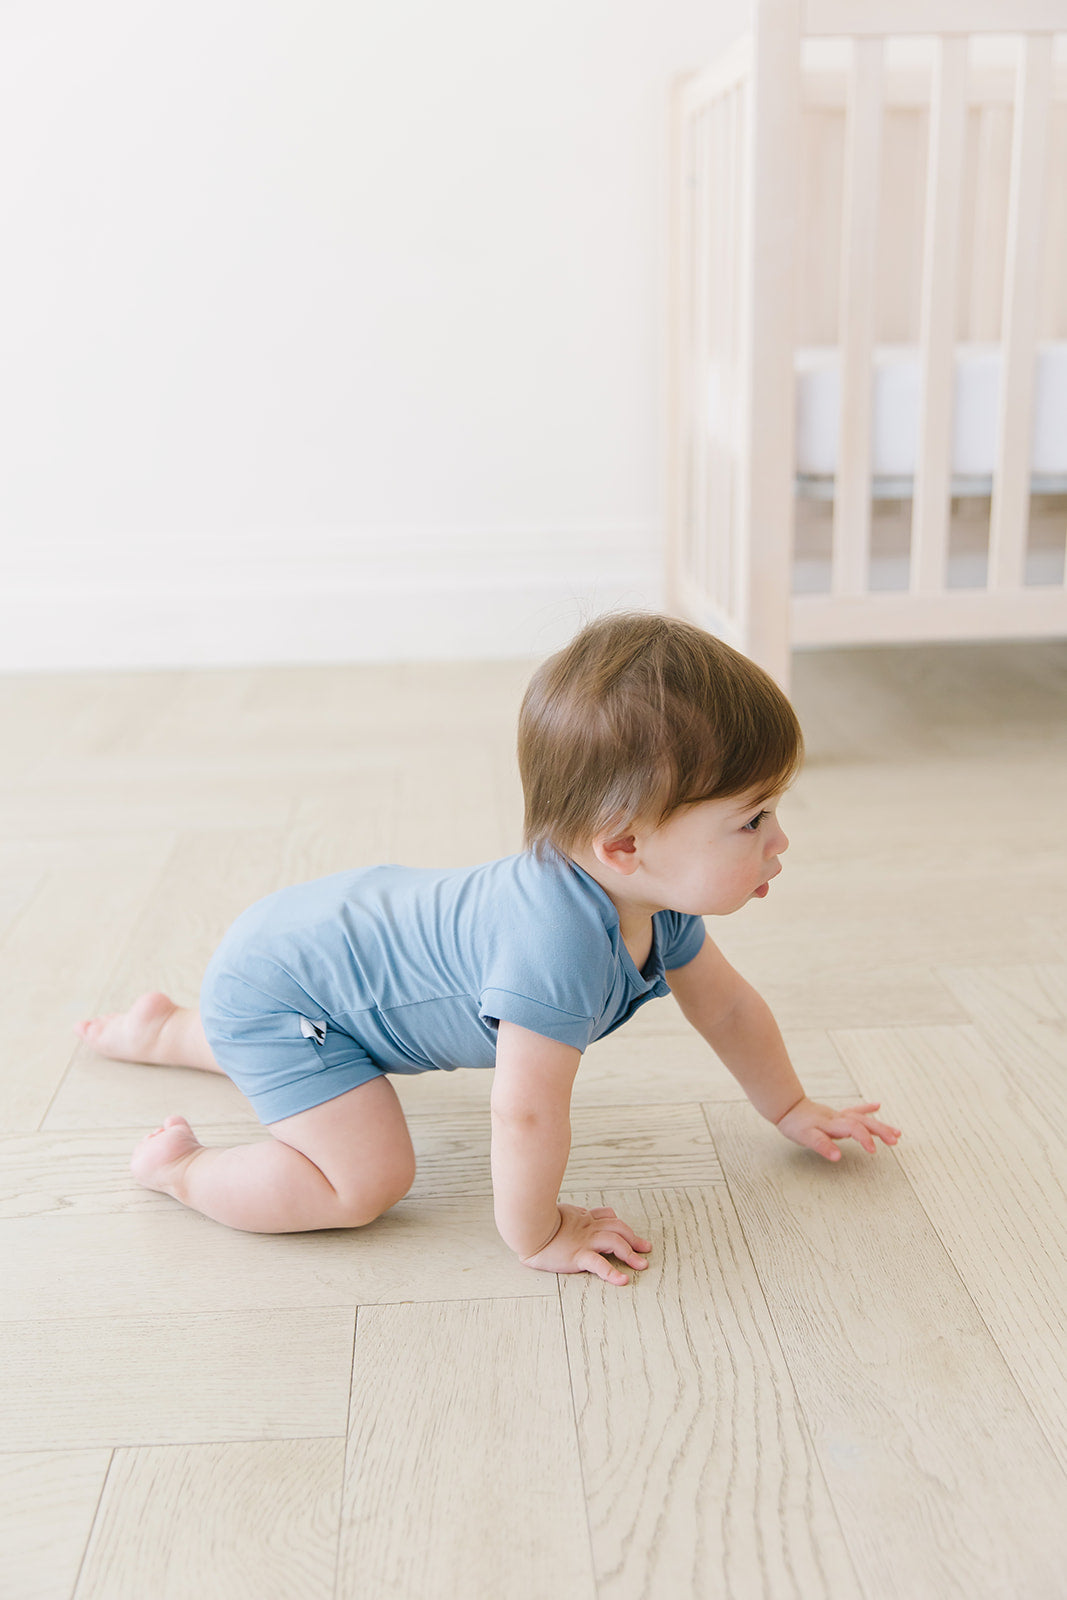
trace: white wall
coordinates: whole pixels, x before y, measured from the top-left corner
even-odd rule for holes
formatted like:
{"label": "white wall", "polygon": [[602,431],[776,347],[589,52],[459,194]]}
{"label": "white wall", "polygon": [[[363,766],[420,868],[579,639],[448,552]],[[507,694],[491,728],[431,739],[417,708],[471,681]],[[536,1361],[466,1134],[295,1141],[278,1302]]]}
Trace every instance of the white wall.
{"label": "white wall", "polygon": [[5,0],[0,7],[0,512],[0,667],[65,667],[539,651],[570,631],[577,609],[655,601],[658,594],[667,86],[674,72],[700,63],[741,21],[721,0],[546,0],[525,9],[482,0],[182,0]]}

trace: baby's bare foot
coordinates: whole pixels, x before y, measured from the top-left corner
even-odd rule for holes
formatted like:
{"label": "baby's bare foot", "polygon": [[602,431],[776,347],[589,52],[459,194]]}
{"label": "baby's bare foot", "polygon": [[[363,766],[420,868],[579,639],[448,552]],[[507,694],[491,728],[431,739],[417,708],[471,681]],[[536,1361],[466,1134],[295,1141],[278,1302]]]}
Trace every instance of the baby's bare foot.
{"label": "baby's bare foot", "polygon": [[75,1032],[100,1054],[119,1060],[150,1063],[160,1061],[160,1036],[164,1026],[179,1008],[166,995],[158,992],[149,992],[140,996],[127,1011],[86,1020],[75,1024]]}
{"label": "baby's bare foot", "polygon": [[174,1195],[176,1183],[193,1158],[204,1148],[196,1138],[187,1120],[178,1114],[167,1117],[161,1127],[147,1137],[137,1146],[131,1159],[130,1170],[134,1178],[146,1188]]}

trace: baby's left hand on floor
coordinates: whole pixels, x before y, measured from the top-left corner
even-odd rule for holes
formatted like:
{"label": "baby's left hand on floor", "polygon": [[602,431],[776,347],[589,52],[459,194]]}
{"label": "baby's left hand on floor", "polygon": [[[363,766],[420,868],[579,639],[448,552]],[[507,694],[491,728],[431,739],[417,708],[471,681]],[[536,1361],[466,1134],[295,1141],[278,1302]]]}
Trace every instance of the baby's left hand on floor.
{"label": "baby's left hand on floor", "polygon": [[880,1110],[880,1103],[869,1103],[836,1110],[805,1098],[783,1115],[776,1125],[785,1136],[801,1146],[810,1148],[830,1161],[840,1160],[841,1152],[833,1141],[850,1138],[855,1139],[870,1155],[875,1152],[875,1135],[887,1145],[894,1145],[900,1136],[900,1130],[881,1121],[872,1114]]}

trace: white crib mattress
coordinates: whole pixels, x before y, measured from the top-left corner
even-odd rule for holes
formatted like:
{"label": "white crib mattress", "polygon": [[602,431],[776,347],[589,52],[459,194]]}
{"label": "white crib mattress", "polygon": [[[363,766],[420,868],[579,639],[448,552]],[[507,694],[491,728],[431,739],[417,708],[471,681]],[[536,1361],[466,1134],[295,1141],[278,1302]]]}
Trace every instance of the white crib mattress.
{"label": "white crib mattress", "polygon": [[[916,468],[919,429],[920,363],[918,346],[877,346],[874,363],[873,444],[872,475],[881,479],[913,478]],[[989,478],[995,466],[1001,358],[1000,345],[960,344],[956,350],[951,473],[958,478]],[[840,351],[835,347],[811,347],[796,351],[796,473],[803,478],[831,478],[836,473],[840,406]],[[1067,340],[1041,344],[1037,363],[1031,472],[1036,477],[1053,479],[1067,477]],[[712,375],[712,417],[720,385]]]}

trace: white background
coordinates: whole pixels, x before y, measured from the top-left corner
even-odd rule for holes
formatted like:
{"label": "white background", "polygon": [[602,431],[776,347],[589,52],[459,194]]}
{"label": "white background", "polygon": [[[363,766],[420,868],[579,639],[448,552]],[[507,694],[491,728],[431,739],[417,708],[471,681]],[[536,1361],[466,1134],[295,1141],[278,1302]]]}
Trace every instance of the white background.
{"label": "white background", "polygon": [[661,541],[668,88],[675,73],[701,65],[745,20],[743,9],[693,0],[544,0],[527,8],[477,0],[182,0],[0,0],[0,539],[0,667],[50,667],[524,653],[550,647],[587,610],[657,600]]}

